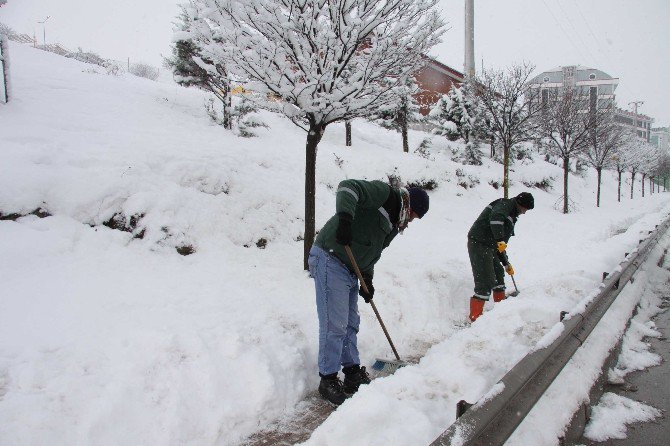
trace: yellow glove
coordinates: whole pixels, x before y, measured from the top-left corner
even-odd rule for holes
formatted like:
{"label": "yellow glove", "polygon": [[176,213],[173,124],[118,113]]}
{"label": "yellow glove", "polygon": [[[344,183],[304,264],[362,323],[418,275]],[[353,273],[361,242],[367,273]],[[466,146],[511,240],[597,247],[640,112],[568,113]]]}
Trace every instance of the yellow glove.
{"label": "yellow glove", "polygon": [[514,269],[510,263],[508,263],[505,268],[505,269],[510,276],[513,276],[515,273]]}
{"label": "yellow glove", "polygon": [[501,241],[502,242],[497,242],[497,247],[499,252],[501,253],[505,251],[507,246],[506,243]]}

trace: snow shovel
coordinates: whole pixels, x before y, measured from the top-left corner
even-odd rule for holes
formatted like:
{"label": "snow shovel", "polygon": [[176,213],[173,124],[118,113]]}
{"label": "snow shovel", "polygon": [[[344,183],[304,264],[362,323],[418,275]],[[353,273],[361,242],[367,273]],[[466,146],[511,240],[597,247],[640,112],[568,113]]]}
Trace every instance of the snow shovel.
{"label": "snow shovel", "polygon": [[520,293],[520,291],[518,289],[513,275],[509,276],[511,277],[515,288],[515,291],[514,291],[510,293],[509,292],[509,296],[515,297],[519,295]]}
{"label": "snow shovel", "polygon": [[[395,360],[376,358],[372,368],[378,371],[390,374],[394,373],[397,369],[409,364],[406,362],[401,360],[397,351],[385,326],[373,300],[370,300],[369,302],[390,345],[395,356]],[[345,245],[346,252],[358,278],[361,286],[366,293],[368,292],[367,286],[364,280],[349,246]]]}
{"label": "snow shovel", "polygon": [[[521,293],[518,289],[513,275],[510,275],[511,278],[513,282],[515,289],[516,290],[512,292],[507,296],[515,297],[517,296]],[[501,253],[501,257],[504,261],[503,265],[506,266],[509,264],[509,260],[505,251]]]}

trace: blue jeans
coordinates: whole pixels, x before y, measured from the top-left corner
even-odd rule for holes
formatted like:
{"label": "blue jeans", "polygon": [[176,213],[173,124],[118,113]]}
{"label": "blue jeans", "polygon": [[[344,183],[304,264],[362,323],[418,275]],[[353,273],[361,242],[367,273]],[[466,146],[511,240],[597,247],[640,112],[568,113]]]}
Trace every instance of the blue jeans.
{"label": "blue jeans", "polygon": [[360,364],[359,354],[357,344],[357,334],[359,330],[360,318],[358,311],[358,290],[359,286],[357,278],[343,263],[317,246],[312,246],[308,260],[309,271],[315,282],[317,311],[319,322],[319,348],[318,363],[320,375],[327,375],[339,372],[340,368]]}

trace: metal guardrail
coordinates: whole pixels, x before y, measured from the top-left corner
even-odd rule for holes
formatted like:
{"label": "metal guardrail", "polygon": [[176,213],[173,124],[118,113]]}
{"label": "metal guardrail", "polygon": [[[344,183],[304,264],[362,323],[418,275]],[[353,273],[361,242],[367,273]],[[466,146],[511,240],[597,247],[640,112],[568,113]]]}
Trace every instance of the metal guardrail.
{"label": "metal guardrail", "polygon": [[630,255],[620,264],[620,270],[604,279],[601,292],[588,304],[583,313],[577,314],[570,314],[562,321],[564,328],[562,334],[549,345],[530,353],[515,365],[499,382],[504,387],[502,391],[488,400],[477,403],[471,407],[429,446],[500,446],[507,440],[558,375],[578,348],[582,345],[626,284],[632,280],[634,274],[647,257],[660,238],[670,228],[670,217],[660,224],[645,240],[641,240],[637,252]]}

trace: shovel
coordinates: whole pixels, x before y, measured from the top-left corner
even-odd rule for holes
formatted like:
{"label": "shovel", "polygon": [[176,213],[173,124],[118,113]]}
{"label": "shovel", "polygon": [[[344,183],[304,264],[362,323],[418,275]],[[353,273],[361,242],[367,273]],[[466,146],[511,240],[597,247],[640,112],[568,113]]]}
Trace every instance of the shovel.
{"label": "shovel", "polygon": [[515,288],[515,291],[514,291],[510,293],[509,292],[509,296],[515,297],[519,295],[520,293],[515,282],[514,276],[513,275],[509,276],[511,277]]}
{"label": "shovel", "polygon": [[[511,278],[513,282],[515,289],[516,290],[508,294],[508,296],[515,297],[517,296],[521,293],[518,289],[513,275],[510,275]],[[505,252],[501,252],[501,257],[503,261],[503,265],[506,266],[510,263],[505,250]]]}
{"label": "shovel", "polygon": [[[369,302],[390,345],[395,356],[395,360],[376,358],[372,368],[378,371],[390,374],[394,373],[399,368],[409,364],[406,362],[401,360],[397,351],[385,326],[373,300],[370,300]],[[356,262],[352,252],[349,246],[345,245],[345,250],[359,280],[361,286],[366,293],[368,293],[368,289]]]}

